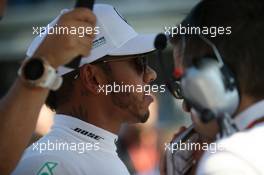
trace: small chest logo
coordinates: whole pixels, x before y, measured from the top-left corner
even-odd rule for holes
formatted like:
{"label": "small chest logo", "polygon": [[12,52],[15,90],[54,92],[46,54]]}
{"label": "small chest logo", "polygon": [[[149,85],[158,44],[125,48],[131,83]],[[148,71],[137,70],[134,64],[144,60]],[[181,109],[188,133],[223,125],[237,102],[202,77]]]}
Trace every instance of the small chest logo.
{"label": "small chest logo", "polygon": [[81,134],[89,137],[99,141],[100,140],[104,140],[104,138],[91,132],[89,132],[85,130],[78,128],[76,128],[72,130],[74,130],[74,131]]}
{"label": "small chest logo", "polygon": [[59,163],[51,162],[46,162],[40,169],[37,174],[38,175],[53,175],[53,171],[54,169],[58,164]]}

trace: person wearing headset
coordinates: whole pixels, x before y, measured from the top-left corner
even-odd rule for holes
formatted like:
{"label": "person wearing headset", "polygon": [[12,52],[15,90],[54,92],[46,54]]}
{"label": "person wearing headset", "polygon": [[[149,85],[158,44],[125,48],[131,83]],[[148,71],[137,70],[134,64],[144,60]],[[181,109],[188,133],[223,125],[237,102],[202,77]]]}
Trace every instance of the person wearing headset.
{"label": "person wearing headset", "polygon": [[[138,34],[117,11],[113,6],[105,4],[95,4],[93,11],[97,18],[97,26],[101,32],[94,37],[91,53],[88,57],[83,57],[74,65],[61,66],[57,72],[64,77],[64,82],[58,91],[50,93],[46,103],[49,107],[55,111],[54,124],[50,132],[27,149],[12,175],[36,175],[45,174],[76,175],[87,174],[106,175],[110,174],[121,175],[125,175],[129,174],[128,170],[118,156],[116,149],[117,135],[120,128],[123,123],[142,123],[146,122],[149,116],[149,106],[153,99],[150,94],[142,89],[156,79],[156,73],[147,63],[147,55],[155,50],[154,46],[155,34]],[[37,36],[32,43],[27,52],[29,56],[33,53],[36,46],[42,42],[43,37]],[[56,19],[49,25],[50,26],[56,24]],[[63,10],[62,13],[66,12],[68,10]]]}
{"label": "person wearing headset", "polygon": [[[87,35],[84,37],[79,37],[76,35],[57,35],[48,35],[40,46],[36,50],[27,61],[24,62],[19,75],[13,84],[6,96],[1,99],[0,104],[0,117],[1,121],[0,128],[0,174],[7,175],[14,169],[24,150],[29,142],[34,130],[40,110],[46,99],[50,91],[58,88],[61,81],[61,78],[55,72],[58,66],[66,64],[79,55],[89,55],[94,34]],[[82,8],[78,8],[64,14],[59,20],[58,25],[61,26],[84,27],[94,27],[95,25],[96,19],[92,11]],[[0,19],[3,16],[6,0],[0,0]],[[48,71],[51,74],[47,74]]]}
{"label": "person wearing headset", "polygon": [[[213,153],[209,150],[205,152],[201,159],[198,159],[198,166],[196,174],[200,175],[255,174],[264,174],[264,164],[262,160],[264,141],[264,95],[263,91],[264,87],[263,69],[264,65],[263,41],[264,37],[263,32],[264,28],[263,17],[264,2],[260,0],[243,0],[239,1],[221,0],[203,0],[196,6],[182,23],[183,26],[194,27],[214,26],[225,27],[231,27],[232,34],[226,35],[220,34],[214,38],[209,35],[202,34],[178,36],[173,36],[170,41],[174,46],[174,58],[176,66],[175,77],[180,78],[181,94],[184,99],[183,107],[186,111],[190,112],[194,127],[198,133],[212,141],[216,140],[216,144],[222,147]],[[182,167],[176,167],[176,175]],[[191,162],[185,162],[185,165]],[[179,75],[182,71],[183,75]]]}

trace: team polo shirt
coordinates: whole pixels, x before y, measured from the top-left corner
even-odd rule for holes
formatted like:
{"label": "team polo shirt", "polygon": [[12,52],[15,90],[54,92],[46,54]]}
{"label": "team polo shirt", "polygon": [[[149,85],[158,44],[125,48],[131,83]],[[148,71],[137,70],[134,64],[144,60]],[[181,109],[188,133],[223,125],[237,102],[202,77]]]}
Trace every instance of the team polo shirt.
{"label": "team polo shirt", "polygon": [[264,153],[264,123],[259,123],[255,125],[251,128],[247,128],[253,121],[259,119],[264,116],[264,100],[263,100],[250,107],[240,114],[235,117],[235,123],[240,131],[229,137],[218,141],[217,144],[222,148],[215,153],[206,152],[202,158],[199,164],[197,174],[200,175],[259,175],[264,174],[264,163],[263,159]]}
{"label": "team polo shirt", "polygon": [[119,158],[116,152],[116,147],[115,143],[118,137],[114,134],[90,124],[73,117],[64,115],[55,115],[54,124],[50,133],[43,137],[38,141],[34,143],[28,148],[26,150],[18,165],[12,174],[15,175],[111,175],[109,174],[118,175],[129,175],[127,168]]}

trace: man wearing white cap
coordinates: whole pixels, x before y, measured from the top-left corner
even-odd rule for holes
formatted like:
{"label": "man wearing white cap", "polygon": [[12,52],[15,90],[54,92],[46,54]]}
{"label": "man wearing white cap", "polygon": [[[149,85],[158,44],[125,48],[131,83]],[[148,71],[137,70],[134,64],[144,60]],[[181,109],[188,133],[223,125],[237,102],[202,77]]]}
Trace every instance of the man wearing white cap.
{"label": "man wearing white cap", "polygon": [[[146,55],[154,50],[154,44],[155,35],[140,35],[135,32],[111,5],[96,4],[93,10],[97,18],[97,26],[99,31],[94,40],[90,56],[75,60],[75,63],[58,69],[59,74],[63,75],[64,80],[62,86],[58,91],[50,93],[46,104],[56,111],[55,121],[50,133],[28,148],[13,174],[18,175],[30,174],[39,175],[59,174],[63,175],[74,174],[118,175],[124,175],[129,174],[128,170],[119,158],[116,152],[116,148],[117,134],[122,123],[133,123],[144,122],[148,119],[149,111],[149,104],[153,101],[152,97],[144,92],[122,90],[116,91],[112,91],[108,94],[105,93],[105,88],[115,84],[142,87],[148,84],[156,78],[156,72],[148,66],[146,60]],[[40,44],[43,38],[39,36],[33,42],[29,49],[27,54],[31,55],[36,47]],[[58,18],[50,24],[55,25]]]}
{"label": "man wearing white cap", "polygon": [[[57,80],[56,71],[57,67],[65,64],[69,62],[78,55],[88,55],[90,51],[94,34],[90,33],[84,37],[80,37],[76,35],[60,35],[52,34],[46,37],[40,46],[36,49],[34,54],[31,54],[32,57],[25,62],[23,62],[23,66],[20,68],[21,72],[6,95],[0,99],[0,117],[1,121],[0,126],[0,174],[2,175],[9,174],[15,167],[21,157],[31,138],[35,128],[41,107],[43,106],[50,90],[58,87],[60,81],[56,81],[58,83],[52,84]],[[94,28],[96,19],[91,10],[84,8],[77,8],[67,13],[65,13],[58,22],[58,26],[68,26],[76,28],[82,27],[89,28]],[[7,0],[0,0],[0,20],[1,20]],[[33,77],[29,76],[24,76],[26,72],[33,72]],[[50,71],[50,74],[45,74]]]}

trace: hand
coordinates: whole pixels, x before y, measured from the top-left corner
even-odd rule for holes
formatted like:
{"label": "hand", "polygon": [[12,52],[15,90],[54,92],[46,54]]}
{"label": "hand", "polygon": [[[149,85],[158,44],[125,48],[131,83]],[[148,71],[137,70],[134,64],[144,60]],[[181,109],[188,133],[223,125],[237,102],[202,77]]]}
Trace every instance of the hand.
{"label": "hand", "polygon": [[[71,34],[66,32],[63,34],[49,34],[40,45],[34,54],[34,57],[40,57],[44,58],[55,68],[61,65],[67,64],[73,59],[80,55],[86,56],[89,55],[92,46],[92,42],[94,37],[94,31],[93,34],[85,34],[84,37],[80,37],[76,31],[77,34]],[[82,27],[83,28],[90,28],[94,29],[96,21],[96,17],[91,10],[84,8],[77,8],[62,15],[58,21],[57,27],[68,27],[69,30],[74,27],[78,32],[78,28]]]}

